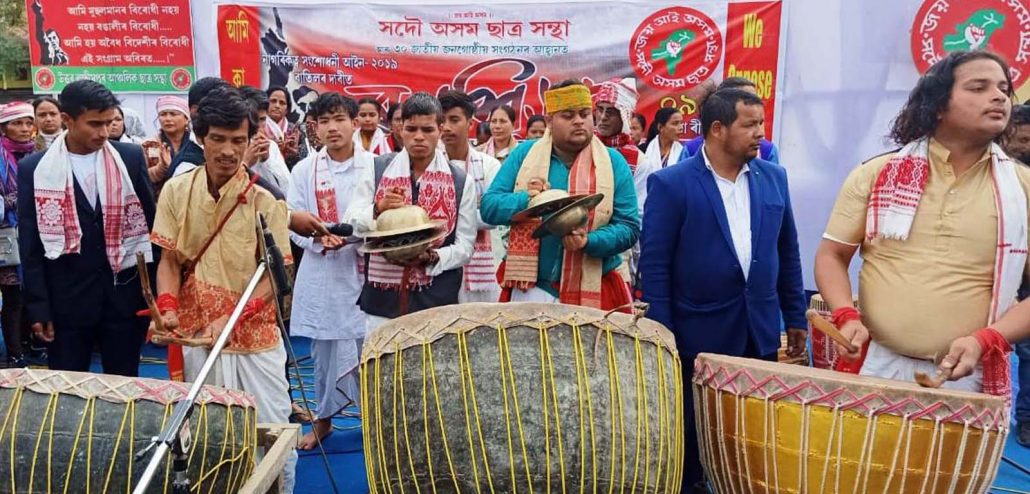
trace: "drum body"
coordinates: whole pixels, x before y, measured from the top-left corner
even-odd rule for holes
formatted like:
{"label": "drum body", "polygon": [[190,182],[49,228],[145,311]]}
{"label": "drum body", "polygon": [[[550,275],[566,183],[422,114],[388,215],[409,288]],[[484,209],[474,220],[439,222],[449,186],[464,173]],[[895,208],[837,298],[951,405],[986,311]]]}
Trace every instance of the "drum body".
{"label": "drum body", "polygon": [[[811,341],[812,366],[821,369],[833,369],[838,359],[838,356],[834,342],[823,333],[814,329],[810,322],[808,325],[808,334]],[[831,311],[828,305],[823,299],[821,295],[817,293],[812,296],[809,308],[815,310],[825,319],[830,320],[831,316]],[[856,296],[853,300],[856,309],[858,306],[858,300]]]}
{"label": "drum body", "polygon": [[681,483],[684,435],[681,367],[672,334],[656,322],[619,313],[607,317],[599,310],[555,304],[511,303],[507,304],[465,304],[432,309],[395,319],[371,332],[363,349],[361,370],[365,459],[371,492],[517,492],[630,492],[678,492]]}
{"label": "drum body", "polygon": [[[151,438],[158,435],[177,402],[188,394],[189,383],[85,373],[27,369],[8,369],[0,371],[0,452],[0,493],[47,492],[129,492],[140,478],[149,459],[133,463],[133,456],[149,445]],[[190,421],[190,436],[193,442],[189,463],[191,486],[202,492],[235,492],[246,481],[254,467],[257,438],[255,401],[252,396],[242,392],[209,386],[204,386]],[[157,493],[172,489],[168,473],[170,462],[159,469],[147,492]]]}
{"label": "drum body", "polygon": [[719,493],[839,493],[843,492],[942,493],[986,493],[998,469],[1008,430],[1008,420],[1003,399],[983,394],[921,388],[914,384],[733,357],[700,354],[696,360],[693,387],[701,459],[707,476]]}

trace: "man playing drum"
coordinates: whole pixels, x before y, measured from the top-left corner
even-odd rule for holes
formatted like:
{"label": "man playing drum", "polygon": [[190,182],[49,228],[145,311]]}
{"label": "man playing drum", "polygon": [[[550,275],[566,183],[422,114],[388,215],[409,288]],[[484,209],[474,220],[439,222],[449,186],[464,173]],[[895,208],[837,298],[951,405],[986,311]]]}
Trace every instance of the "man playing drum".
{"label": "man playing drum", "polygon": [[[954,52],[933,66],[919,81],[893,125],[890,137],[903,148],[871,159],[851,172],[840,192],[816,256],[815,277],[820,292],[833,311],[832,321],[860,351],[838,350],[845,359],[863,359],[860,374],[910,381],[918,371],[932,376],[938,370],[933,360],[946,354],[952,340],[962,337],[942,366],[950,368],[959,356],[966,355],[953,377],[966,376],[943,386],[998,395],[1006,392],[1007,364],[974,366],[968,363],[978,340],[991,349],[1005,341],[994,329],[979,329],[997,322],[1014,300],[1027,264],[1027,191],[1030,186],[1030,171],[1010,158],[997,143],[1008,130],[1013,90],[1006,62],[990,52]],[[859,278],[859,292],[863,313],[854,308],[848,266],[860,246],[863,262]]]}
{"label": "man playing drum", "polygon": [[[620,152],[606,147],[594,134],[593,105],[589,88],[572,80],[562,82],[545,93],[546,118],[550,131],[541,138],[521,144],[508,156],[482,200],[481,215],[488,224],[511,225],[508,252],[497,277],[502,281],[502,301],[560,302],[609,310],[630,304],[629,288],[617,270],[621,262],[621,253],[631,248],[639,236],[640,222],[632,172]],[[539,240],[531,237],[537,222],[512,223],[513,215],[528,208],[530,198],[551,187],[568,190],[571,195],[602,193],[604,198],[593,212],[587,227],[577,228],[563,238],[548,236]]]}
{"label": "man playing drum", "polygon": [[[288,241],[286,204],[255,184],[242,165],[244,153],[256,132],[257,113],[234,88],[222,88],[214,91],[202,101],[194,122],[195,134],[204,146],[205,165],[168,180],[163,188],[151,237],[152,242],[163,249],[157,273],[158,306],[165,329],[175,336],[218,338],[257,266],[258,238],[258,214],[263,216],[278,246],[285,247]],[[277,324],[273,291],[269,278],[265,277],[257,286],[214,369],[208,383],[249,392],[256,397],[259,422],[288,423],[291,408],[288,385],[283,371],[286,353]],[[184,350],[185,381],[194,381],[208,354],[205,348],[195,347]],[[285,468],[285,492],[292,492],[293,470],[297,455],[293,453]],[[286,263],[293,263],[288,249]]]}

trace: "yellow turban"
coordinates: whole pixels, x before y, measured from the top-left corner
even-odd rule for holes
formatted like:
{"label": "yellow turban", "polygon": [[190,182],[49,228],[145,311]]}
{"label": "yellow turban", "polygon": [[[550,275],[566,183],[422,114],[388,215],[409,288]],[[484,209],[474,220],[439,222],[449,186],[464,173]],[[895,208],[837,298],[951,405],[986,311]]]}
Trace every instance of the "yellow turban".
{"label": "yellow turban", "polygon": [[557,89],[549,90],[544,93],[545,105],[545,112],[550,115],[569,109],[589,108],[593,107],[590,90],[584,85],[576,84]]}

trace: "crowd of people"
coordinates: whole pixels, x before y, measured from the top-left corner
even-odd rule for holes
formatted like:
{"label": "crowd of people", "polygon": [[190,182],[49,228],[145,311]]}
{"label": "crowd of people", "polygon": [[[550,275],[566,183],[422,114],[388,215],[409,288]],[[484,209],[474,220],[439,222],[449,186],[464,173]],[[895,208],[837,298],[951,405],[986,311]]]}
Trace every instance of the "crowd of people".
{"label": "crowd of people", "polygon": [[[683,114],[664,107],[650,121],[638,113],[635,80],[617,78],[592,89],[573,79],[553,85],[544,95],[544,112],[520,122],[517,109],[500,105],[478,122],[476,102],[465,92],[416,93],[384,110],[382,101],[325,91],[298,120],[288,89],[235,87],[216,77],[195,82],[186,99],[167,95],[156,100],[158,134],[146,137],[140,117],[100,83],[85,80],[68,84],[59,95],[0,107],[0,184],[5,202],[0,238],[17,239],[18,250],[1,254],[2,323],[8,366],[25,366],[30,342],[45,350],[50,369],[88,371],[93,350],[99,349],[104,373],[136,376],[147,331],[173,341],[168,350],[169,378],[191,381],[209,353],[202,343],[220,335],[258,263],[258,226],[264,226],[297,269],[288,329],[312,340],[317,410],[300,448],[311,449],[332,430],[331,418],[359,399],[357,368],[364,337],[389,320],[424,309],[463,302],[553,302],[622,311],[636,298],[650,304],[648,315],[673,331],[683,362],[683,382],[689,382],[697,353],[708,352],[775,361],[786,330],[789,356],[804,352],[806,299],[787,168],[779,164],[778,148],[766,139],[763,102],[747,79],[727,78],[700,103],[701,136],[682,141]],[[938,372],[951,379],[945,386],[1002,395],[1011,392],[1006,358],[1011,344],[1030,336],[1030,303],[1014,304],[1027,268],[1030,107],[1012,107],[1013,91],[1006,62],[989,52],[953,52],[923,75],[893,125],[890,137],[901,147],[854,168],[840,192],[815,260],[815,279],[837,326],[861,351],[839,349],[861,374],[907,380],[917,371]],[[266,277],[246,305],[209,382],[254,393],[261,422],[287,422],[295,412],[284,370],[287,358],[277,321],[275,289]],[[375,237],[383,213],[417,205],[441,229],[424,252],[403,262],[359,250],[361,239]],[[555,188],[576,196],[602,194],[586,225],[561,236],[533,237],[540,220],[523,214],[539,195]],[[685,394],[685,493],[704,490],[690,393]],[[135,256],[142,253],[154,272],[157,313],[148,318]],[[1017,401],[1020,443],[1030,444],[1030,375]],[[862,312],[855,307],[848,268],[856,252],[863,257],[858,289]],[[355,236],[335,236],[328,226],[351,224]]]}

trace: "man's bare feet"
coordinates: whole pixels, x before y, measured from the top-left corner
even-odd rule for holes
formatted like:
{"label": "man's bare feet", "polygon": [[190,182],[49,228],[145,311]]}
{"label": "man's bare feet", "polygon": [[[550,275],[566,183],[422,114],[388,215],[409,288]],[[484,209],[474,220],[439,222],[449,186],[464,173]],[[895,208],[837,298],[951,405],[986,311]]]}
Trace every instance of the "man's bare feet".
{"label": "man's bare feet", "polygon": [[317,447],[318,441],[323,440],[333,432],[331,419],[317,419],[312,424],[312,430],[303,437],[298,448],[302,450],[311,450]]}

